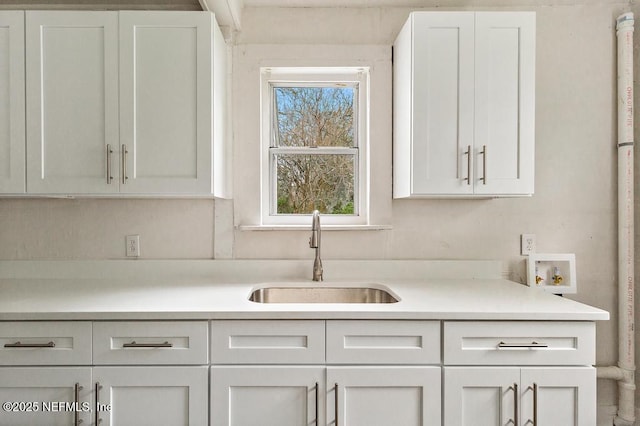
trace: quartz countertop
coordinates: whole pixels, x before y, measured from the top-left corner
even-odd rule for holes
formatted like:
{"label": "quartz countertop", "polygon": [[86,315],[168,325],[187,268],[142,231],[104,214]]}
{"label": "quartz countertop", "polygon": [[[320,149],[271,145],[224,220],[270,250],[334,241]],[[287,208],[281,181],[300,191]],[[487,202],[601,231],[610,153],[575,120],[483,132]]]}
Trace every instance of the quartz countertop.
{"label": "quartz countertop", "polygon": [[[610,319],[606,311],[501,278],[489,268],[463,268],[454,274],[429,266],[429,278],[407,279],[407,269],[417,268],[413,275],[425,274],[424,266],[406,262],[397,268],[405,271],[401,279],[388,278],[359,280],[351,278],[315,283],[307,279],[290,279],[294,271],[281,273],[285,278],[277,280],[278,272],[263,272],[257,275],[238,276],[240,270],[249,266],[259,268],[258,264],[240,265],[237,271],[202,270],[199,266],[177,271],[175,266],[157,263],[145,266],[142,271],[134,270],[126,261],[121,271],[117,263],[96,266],[74,263],[68,268],[46,270],[51,264],[38,264],[26,274],[23,264],[10,264],[0,275],[0,320],[107,320],[130,319],[146,320],[177,319],[426,319],[453,320],[565,320],[588,321]],[[256,288],[263,286],[266,281],[279,285],[360,286],[386,287],[400,299],[397,303],[373,304],[307,304],[287,303],[265,304],[248,301],[249,295]],[[357,276],[357,267],[366,269],[368,265],[346,268]],[[278,267],[269,262],[269,268],[285,270]],[[336,264],[335,269],[339,270],[342,265]]]}

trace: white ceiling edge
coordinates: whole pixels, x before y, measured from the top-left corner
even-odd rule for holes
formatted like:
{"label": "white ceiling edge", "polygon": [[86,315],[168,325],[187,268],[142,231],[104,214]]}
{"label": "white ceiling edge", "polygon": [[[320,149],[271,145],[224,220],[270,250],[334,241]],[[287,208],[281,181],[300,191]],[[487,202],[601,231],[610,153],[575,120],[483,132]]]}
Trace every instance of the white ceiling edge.
{"label": "white ceiling edge", "polygon": [[241,20],[242,10],[244,6],[244,0],[199,0],[203,10],[207,10],[213,12],[219,25],[222,27],[227,27],[235,31],[241,30]]}
{"label": "white ceiling edge", "polygon": [[241,21],[242,11],[244,7],[270,7],[295,8],[360,7],[414,7],[437,6],[444,0],[198,0],[203,10],[212,11],[216,16],[218,24],[222,27],[228,27],[232,30],[237,31],[241,30]]}

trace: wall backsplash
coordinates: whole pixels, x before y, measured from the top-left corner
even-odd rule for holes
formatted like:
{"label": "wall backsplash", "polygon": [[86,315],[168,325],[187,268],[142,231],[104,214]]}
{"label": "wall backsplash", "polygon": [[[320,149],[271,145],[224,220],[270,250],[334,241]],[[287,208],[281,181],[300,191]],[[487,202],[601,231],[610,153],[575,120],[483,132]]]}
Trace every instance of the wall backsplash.
{"label": "wall backsplash", "polygon": [[1,199],[0,204],[0,260],[48,259],[120,259],[125,257],[125,235],[140,234],[141,259],[200,259],[213,258],[214,200],[97,199]]}

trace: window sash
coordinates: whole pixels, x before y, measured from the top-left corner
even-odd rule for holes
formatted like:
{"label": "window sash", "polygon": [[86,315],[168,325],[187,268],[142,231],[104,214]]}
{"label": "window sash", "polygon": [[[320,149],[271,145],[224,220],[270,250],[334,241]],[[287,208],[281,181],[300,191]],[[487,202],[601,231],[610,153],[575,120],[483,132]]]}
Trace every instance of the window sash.
{"label": "window sash", "polygon": [[341,81],[337,82],[319,81],[299,81],[284,81],[280,82],[274,81],[269,81],[269,87],[270,103],[271,107],[270,111],[271,119],[270,146],[272,148],[279,147],[280,136],[278,118],[278,113],[277,102],[275,92],[275,88],[292,88],[305,87],[314,88],[318,87],[323,88],[350,88],[354,91],[352,104],[353,110],[353,148],[359,145],[360,136],[359,132],[360,126],[359,120],[360,114],[359,108],[360,100],[360,95],[359,91],[360,81]]}
{"label": "window sash", "polygon": [[269,148],[269,168],[270,172],[269,187],[269,198],[270,202],[269,211],[269,215],[278,217],[289,216],[309,216],[310,213],[296,214],[285,214],[277,212],[278,195],[277,192],[277,164],[276,157],[283,154],[290,155],[312,156],[319,155],[349,155],[353,156],[354,172],[354,214],[327,214],[327,216],[336,217],[356,217],[360,216],[360,195],[359,152],[358,148],[336,147],[321,147],[317,148],[303,147],[295,148],[291,147],[275,148]]}
{"label": "window sash", "polygon": [[[271,145],[269,149],[270,191],[269,197],[270,203],[269,212],[270,216],[304,216],[310,213],[298,214],[286,214],[278,213],[277,208],[278,199],[277,176],[278,170],[276,162],[277,155],[349,155],[353,156],[354,176],[354,213],[349,215],[344,214],[332,215],[346,217],[359,216],[360,212],[359,193],[359,154],[358,150],[359,140],[359,113],[358,109],[359,101],[359,82],[355,81],[344,82],[316,81],[303,82],[299,81],[272,81],[268,83],[271,99]],[[281,147],[279,143],[281,139],[279,132],[278,111],[276,95],[276,88],[299,88],[297,87],[320,88],[351,88],[353,92],[352,106],[353,110],[353,147],[309,147],[305,146],[295,147]]]}

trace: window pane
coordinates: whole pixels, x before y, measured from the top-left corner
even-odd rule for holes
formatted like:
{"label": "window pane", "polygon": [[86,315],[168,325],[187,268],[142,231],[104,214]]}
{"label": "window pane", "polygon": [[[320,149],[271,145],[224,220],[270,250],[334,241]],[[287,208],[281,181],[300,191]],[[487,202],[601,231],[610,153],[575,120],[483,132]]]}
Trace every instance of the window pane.
{"label": "window pane", "polygon": [[275,154],[275,159],[277,178],[277,214],[310,214],[316,209],[325,214],[354,215],[354,167],[355,155],[332,154],[321,155],[287,154]]}
{"label": "window pane", "polygon": [[355,89],[351,87],[274,87],[276,132],[275,133],[275,145],[281,147],[354,147],[354,97]]}

